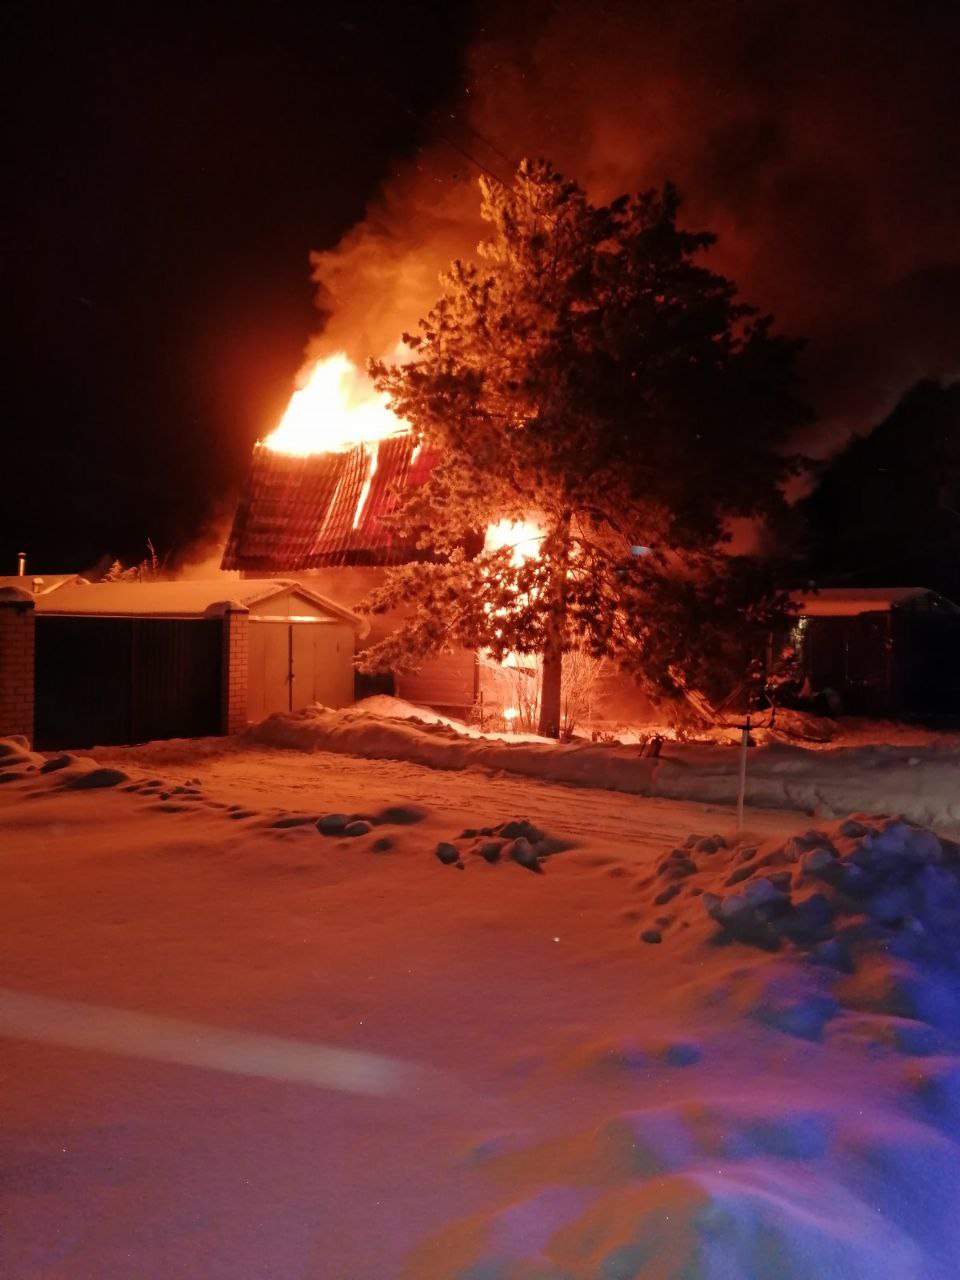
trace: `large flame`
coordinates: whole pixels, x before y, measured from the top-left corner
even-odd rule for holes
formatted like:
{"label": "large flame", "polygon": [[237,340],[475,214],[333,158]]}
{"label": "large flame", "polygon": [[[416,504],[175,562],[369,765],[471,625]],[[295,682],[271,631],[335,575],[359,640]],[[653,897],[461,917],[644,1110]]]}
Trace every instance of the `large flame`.
{"label": "large flame", "polygon": [[[294,391],[281,421],[262,443],[271,451],[301,457],[329,453],[341,453],[363,446],[367,461],[367,470],[354,513],[353,529],[360,528],[378,461],[377,443],[386,439],[411,432],[410,424],[392,412],[386,395],[378,392],[368,377],[341,351],[318,361],[308,370],[300,387]],[[485,543],[486,549],[512,548],[512,563],[517,566],[538,555],[543,532],[535,522],[502,520],[488,527]]]}
{"label": "large flame", "polygon": [[263,442],[272,451],[303,457],[330,452],[345,452],[360,444],[369,445],[410,430],[410,425],[390,410],[387,396],[377,392],[369,378],[341,351],[314,363],[304,382],[294,393],[278,426]]}
{"label": "large flame", "polygon": [[487,527],[485,542],[485,550],[492,551],[508,548],[512,549],[511,562],[516,567],[520,567],[526,560],[538,558],[540,552],[540,544],[544,535],[543,531],[537,523],[529,519],[517,522],[504,519]]}

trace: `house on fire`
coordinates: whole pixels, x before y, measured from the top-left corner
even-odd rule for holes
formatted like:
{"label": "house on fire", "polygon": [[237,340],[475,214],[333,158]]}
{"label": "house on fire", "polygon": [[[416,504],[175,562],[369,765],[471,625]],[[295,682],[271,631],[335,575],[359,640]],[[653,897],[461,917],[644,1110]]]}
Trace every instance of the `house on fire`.
{"label": "house on fire", "polygon": [[[300,582],[350,610],[383,580],[386,568],[424,557],[423,551],[400,539],[385,517],[395,508],[398,493],[424,482],[435,460],[410,434],[398,434],[374,443],[360,444],[346,451],[294,456],[257,444],[245,488],[238,504],[222,562],[223,569],[239,571],[241,578],[265,575],[296,577]],[[390,691],[410,701],[461,715],[478,700],[479,666],[474,652],[461,651],[421,662],[415,671],[380,677],[357,676],[357,695]],[[396,616],[373,617],[366,642],[373,643],[397,626]]]}
{"label": "house on fire", "polygon": [[[398,492],[424,481],[434,460],[418,450],[414,437],[402,434],[345,451],[296,456],[257,446],[223,557],[223,568],[239,571],[241,578],[264,574],[294,576],[327,598],[351,609],[382,581],[386,568],[423,556],[423,552],[401,540],[383,518],[395,507]],[[847,714],[918,717],[960,714],[960,608],[924,588],[829,588],[795,597],[798,613],[789,635],[778,639],[796,648],[806,689],[822,699],[824,711]],[[357,676],[357,696],[388,690],[407,700],[462,716],[477,701],[483,671],[474,652],[461,651],[423,662],[416,671],[373,679]],[[372,643],[397,625],[397,617],[373,618],[367,642]],[[619,701],[631,691],[618,682]]]}

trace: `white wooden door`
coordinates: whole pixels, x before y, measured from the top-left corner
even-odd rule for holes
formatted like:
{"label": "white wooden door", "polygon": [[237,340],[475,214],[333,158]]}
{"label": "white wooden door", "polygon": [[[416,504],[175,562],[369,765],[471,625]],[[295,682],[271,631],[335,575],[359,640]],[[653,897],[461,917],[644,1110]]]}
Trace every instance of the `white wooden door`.
{"label": "white wooden door", "polygon": [[352,628],[334,623],[292,622],[291,626],[292,678],[292,709],[297,710],[316,702],[328,707],[335,708],[347,705],[353,701]]}
{"label": "white wooden door", "polygon": [[284,621],[261,621],[251,617],[249,627],[248,677],[248,718],[255,723],[276,712],[291,710],[290,661],[290,624]]}

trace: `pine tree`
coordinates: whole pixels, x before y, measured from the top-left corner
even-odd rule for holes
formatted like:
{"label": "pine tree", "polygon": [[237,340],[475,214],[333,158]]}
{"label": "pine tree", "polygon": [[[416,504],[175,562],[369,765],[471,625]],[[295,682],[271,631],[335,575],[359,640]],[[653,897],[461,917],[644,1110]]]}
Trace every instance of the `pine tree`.
{"label": "pine tree", "polygon": [[[794,464],[782,448],[791,431],[809,415],[793,391],[796,344],[772,333],[769,319],[737,300],[735,286],[696,261],[715,237],[678,227],[679,196],[670,186],[596,208],[577,184],[565,180],[545,162],[523,162],[511,187],[481,179],[482,214],[491,229],[474,262],[456,261],[442,281],[442,295],[415,335],[403,335],[412,358],[398,365],[371,364],[373,378],[439,461],[424,485],[406,496],[395,519],[406,534],[416,533],[427,558],[394,570],[368,603],[375,612],[402,607],[408,619],[400,631],[367,653],[367,665],[394,665],[456,645],[539,654],[543,669],[540,732],[558,735],[562,655],[575,647],[615,658],[659,690],[703,677],[722,630],[762,624],[763,611],[745,589],[750,567],[723,554],[725,520],[732,515],[773,516],[782,502],[780,483]],[[493,522],[533,519],[541,531],[538,557],[523,560],[507,548],[475,554],[477,533]]]}

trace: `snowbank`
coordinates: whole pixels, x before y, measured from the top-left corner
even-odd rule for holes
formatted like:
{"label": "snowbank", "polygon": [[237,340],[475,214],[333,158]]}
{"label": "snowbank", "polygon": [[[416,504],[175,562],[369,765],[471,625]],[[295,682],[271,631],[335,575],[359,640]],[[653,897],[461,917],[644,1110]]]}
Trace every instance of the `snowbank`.
{"label": "snowbank", "polygon": [[24,737],[18,736],[11,738],[0,738],[0,783],[18,781],[34,775],[50,775],[49,780],[61,789],[88,790],[113,787],[129,780],[129,774],[116,768],[106,767],[89,757],[65,753],[48,756],[30,750]]}
{"label": "snowbank", "polygon": [[[722,1011],[731,1021],[709,1047],[692,1039],[659,1045],[640,1036],[576,1047],[563,1065],[598,1088],[618,1078],[631,1086],[635,1105],[536,1148],[521,1135],[502,1137],[477,1153],[493,1178],[521,1177],[528,1193],[449,1229],[416,1252],[410,1280],[587,1280],[665,1276],[717,1280],[741,1277],[949,1280],[960,1248],[960,1150],[960,848],[921,827],[867,819],[846,821],[761,848],[693,835],[626,891],[638,902],[639,944],[666,953],[660,972],[673,974],[671,993],[691,1032]],[[772,1086],[767,1075],[774,1056],[789,1059],[789,1045],[820,1045],[834,1064],[832,1081],[810,1088],[800,1048],[789,1088]],[[781,1037],[785,1047],[745,1076],[716,1069],[738,1039],[755,1043],[758,1027]],[[699,1077],[691,1095],[678,1078],[662,1090],[650,1089],[664,1065]],[[865,1057],[841,1064],[852,1046]]]}
{"label": "snowbank", "polygon": [[368,697],[355,704],[350,711],[385,718],[403,720],[425,725],[443,725],[456,732],[459,736],[477,740],[499,740],[511,742],[534,742],[549,743],[553,740],[532,733],[518,732],[491,733],[482,731],[477,727],[391,695],[380,694]]}
{"label": "snowbank", "polygon": [[[440,717],[433,721],[378,715],[357,707],[334,711],[315,706],[298,713],[274,715],[248,731],[247,741],[305,751],[332,751],[376,759],[406,760],[438,769],[459,770],[476,767],[550,781],[664,798],[735,804],[737,789],[737,748],[713,744],[664,743],[659,758],[642,758],[637,748],[595,743],[560,744],[538,740],[524,742],[468,735]],[[960,827],[960,747],[873,746],[813,750],[770,743],[750,749],[746,804],[756,807],[793,809],[828,817],[863,811],[899,812],[914,821],[946,829]]]}

